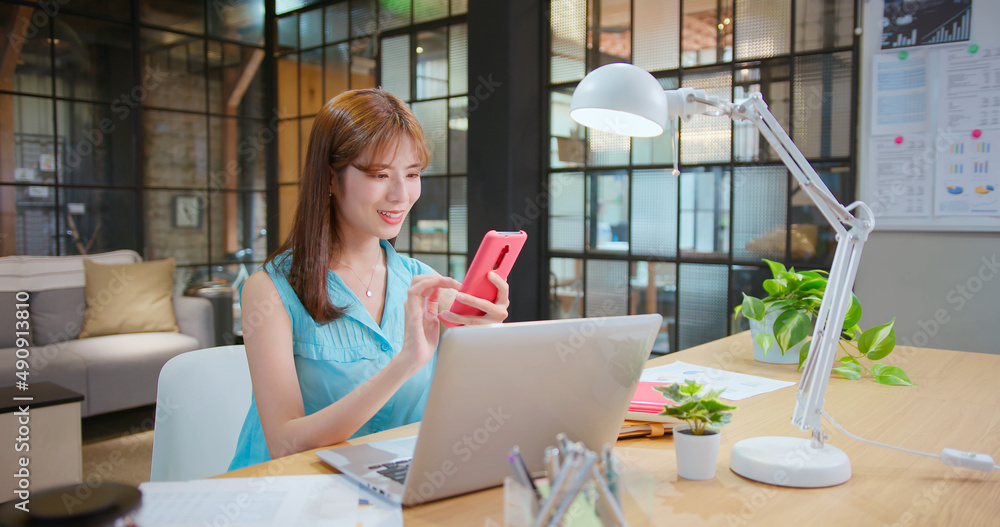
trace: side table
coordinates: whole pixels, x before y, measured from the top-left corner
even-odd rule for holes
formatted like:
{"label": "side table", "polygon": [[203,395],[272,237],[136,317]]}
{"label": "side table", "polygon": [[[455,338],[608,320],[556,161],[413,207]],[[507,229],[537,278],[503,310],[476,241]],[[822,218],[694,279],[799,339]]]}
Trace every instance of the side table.
{"label": "side table", "polygon": [[[0,502],[16,498],[14,492],[19,484],[19,479],[15,476],[21,468],[19,461],[23,456],[28,458],[29,489],[32,494],[57,486],[80,483],[82,479],[82,456],[80,402],[84,399],[83,395],[50,382],[31,383],[28,391],[20,391],[13,385],[0,387],[0,484]],[[20,409],[27,405],[27,435],[25,440],[22,422],[25,418]],[[18,450],[17,443],[28,443],[28,450]],[[20,397],[32,397],[31,401],[14,400]]]}

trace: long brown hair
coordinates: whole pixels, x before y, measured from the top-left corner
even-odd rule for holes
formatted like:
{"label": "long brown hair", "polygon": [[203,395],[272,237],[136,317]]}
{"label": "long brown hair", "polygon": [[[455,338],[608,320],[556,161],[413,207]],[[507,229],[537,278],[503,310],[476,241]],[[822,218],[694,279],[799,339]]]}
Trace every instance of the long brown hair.
{"label": "long brown hair", "polygon": [[327,273],[332,250],[339,242],[335,198],[330,194],[331,178],[342,178],[347,167],[352,163],[370,164],[393,152],[403,134],[413,138],[423,168],[429,163],[429,153],[422,127],[412,112],[399,98],[380,88],[345,91],[326,103],[315,118],[310,135],[309,144],[299,185],[298,203],[290,233],[279,249],[269,257],[268,262],[289,249],[293,249],[288,281],[305,308],[318,323],[327,323],[342,316],[347,307],[332,306],[327,293]]}

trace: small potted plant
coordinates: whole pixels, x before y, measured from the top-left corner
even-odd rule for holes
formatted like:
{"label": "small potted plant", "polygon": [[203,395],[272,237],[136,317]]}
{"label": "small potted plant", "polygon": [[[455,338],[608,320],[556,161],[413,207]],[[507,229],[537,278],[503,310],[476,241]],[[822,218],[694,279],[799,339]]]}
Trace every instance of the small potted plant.
{"label": "small potted plant", "polygon": [[738,408],[718,401],[723,390],[709,390],[702,394],[704,386],[692,380],[688,380],[683,384],[674,383],[669,385],[654,387],[675,404],[668,404],[660,414],[677,418],[688,424],[674,427],[673,436],[679,476],[686,479],[699,480],[711,479],[715,476],[721,435],[718,429],[731,421],[731,412]]}
{"label": "small potted plant", "polygon": [[[786,269],[783,264],[765,259],[774,277],[764,281],[763,286],[769,296],[760,299],[743,294],[743,303],[735,308],[735,315],[747,317],[753,338],[755,359],[765,362],[798,364],[800,368],[809,354],[807,338],[812,331],[812,323],[818,313],[826,287],[828,272],[817,270],[796,272],[794,268]],[[903,369],[877,362],[890,354],[895,345],[894,319],[887,323],[863,331],[858,324],[862,315],[862,307],[857,297],[852,292],[852,301],[845,318],[839,345],[843,353],[833,371],[848,379],[857,379],[866,374],[871,374],[876,382],[891,385],[913,385]]]}

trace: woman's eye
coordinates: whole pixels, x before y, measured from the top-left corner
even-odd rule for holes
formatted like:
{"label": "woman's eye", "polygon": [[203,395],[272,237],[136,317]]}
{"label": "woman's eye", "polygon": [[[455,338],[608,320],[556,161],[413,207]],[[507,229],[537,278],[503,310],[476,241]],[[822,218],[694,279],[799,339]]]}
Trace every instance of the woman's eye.
{"label": "woman's eye", "polygon": [[388,175],[384,173],[378,173],[374,174],[371,174],[372,176],[373,177],[381,179],[388,178]]}
{"label": "woman's eye", "polygon": [[418,173],[414,173],[412,174],[408,174],[408,176],[406,177],[413,178],[419,178],[420,176],[420,174]]}

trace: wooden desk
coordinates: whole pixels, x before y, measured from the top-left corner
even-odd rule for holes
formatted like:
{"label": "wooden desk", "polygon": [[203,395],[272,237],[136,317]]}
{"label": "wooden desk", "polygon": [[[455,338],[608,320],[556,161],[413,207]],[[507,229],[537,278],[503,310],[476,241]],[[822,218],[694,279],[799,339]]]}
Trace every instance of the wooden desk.
{"label": "wooden desk", "polygon": [[[789,423],[794,405],[794,386],[741,401],[730,426],[723,429],[717,477],[707,481],[678,480],[672,438],[619,440],[614,450],[636,480],[648,482],[627,510],[631,525],[891,525],[997,525],[1000,521],[1000,472],[985,473],[945,466],[939,461],[857,442],[826,426],[830,442],[850,455],[854,477],[843,485],[824,489],[791,489],[760,484],[739,477],[728,468],[731,446],[740,439],[765,435],[807,436]],[[904,367],[918,387],[888,387],[866,380],[831,379],[825,409],[847,430],[862,437],[927,452],[939,452],[944,446],[972,450],[1000,458],[1000,356],[964,352],[898,347],[887,362]],[[681,360],[699,365],[798,382],[799,374],[794,367],[753,362],[750,335],[746,332],[653,360],[650,366]],[[503,525],[502,489],[496,488],[404,510],[406,525]],[[233,477],[287,474],[334,473],[309,451],[226,474]],[[416,424],[353,440],[351,444],[417,433]]]}

